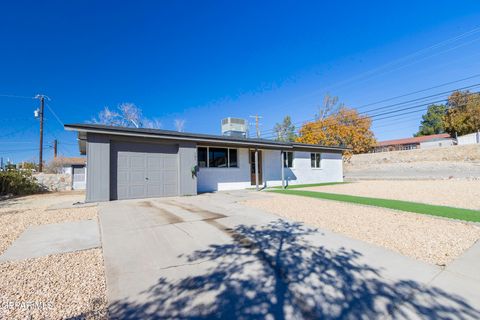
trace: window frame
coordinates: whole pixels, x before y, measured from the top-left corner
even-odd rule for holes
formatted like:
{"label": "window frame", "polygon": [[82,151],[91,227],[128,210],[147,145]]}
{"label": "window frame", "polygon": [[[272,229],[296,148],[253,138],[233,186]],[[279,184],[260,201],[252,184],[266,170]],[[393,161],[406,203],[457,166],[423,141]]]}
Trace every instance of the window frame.
{"label": "window frame", "polygon": [[[197,148],[197,155],[196,153],[197,159],[197,167],[200,168],[208,168],[208,164],[209,157],[208,152],[208,148],[200,146],[198,147]],[[205,149],[205,166],[200,166],[200,162],[199,151],[200,148]]]}
{"label": "window frame", "polygon": [[[294,151],[284,151],[283,154],[283,167],[286,168],[290,168],[290,169],[294,168]],[[288,154],[291,154],[291,166],[288,165]]]}
{"label": "window frame", "polygon": [[[239,153],[238,148],[223,147],[213,146],[206,146],[201,145],[197,146],[197,166],[200,168],[224,169],[231,169],[229,168],[236,169],[240,168],[239,163]],[[221,149],[225,149],[227,150],[226,155],[227,153],[227,166],[223,167],[211,167],[210,164],[210,148]],[[206,150],[206,166],[201,168],[198,164],[198,149],[200,148],[205,148]],[[231,166],[230,161],[230,150],[236,150],[237,157],[236,162],[236,166]]]}
{"label": "window frame", "polygon": [[[322,153],[320,152],[311,152],[310,155],[310,159],[311,169],[322,169]],[[314,155],[314,166],[312,166],[312,155]],[[318,157],[318,166],[317,163],[317,155]]]}
{"label": "window frame", "polygon": [[[228,161],[227,166],[228,164],[227,168],[239,168],[239,153],[238,148],[227,148],[227,159]],[[236,154],[236,164],[235,166],[231,166],[231,162],[230,160],[231,156],[230,152],[231,150],[235,150]]]}
{"label": "window frame", "polygon": [[[228,168],[229,166],[229,150],[225,148],[219,147],[209,147],[208,150],[208,167],[211,168]],[[211,157],[213,154],[213,158]],[[213,166],[210,164],[214,164]]]}

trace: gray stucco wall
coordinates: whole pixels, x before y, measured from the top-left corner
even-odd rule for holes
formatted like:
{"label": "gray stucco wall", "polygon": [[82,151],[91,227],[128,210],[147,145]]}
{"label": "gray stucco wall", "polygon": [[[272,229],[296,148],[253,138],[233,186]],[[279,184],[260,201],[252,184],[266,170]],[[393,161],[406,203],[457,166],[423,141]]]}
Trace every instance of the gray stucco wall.
{"label": "gray stucco wall", "polygon": [[106,201],[110,201],[110,140],[108,136],[95,134],[87,134],[87,177],[86,202]]}
{"label": "gray stucco wall", "polygon": [[197,164],[197,148],[196,143],[190,142],[181,142],[179,145],[179,173],[180,195],[197,195],[197,179],[196,175],[193,170]]}
{"label": "gray stucco wall", "polygon": [[87,179],[86,202],[109,201],[111,197],[110,187],[111,185],[110,169],[111,159],[111,141],[123,141],[143,143],[167,143],[171,144],[175,142],[178,146],[179,166],[179,195],[197,195],[197,177],[193,175],[192,170],[197,163],[197,156],[196,143],[191,142],[168,141],[157,139],[145,139],[88,133],[87,138]]}

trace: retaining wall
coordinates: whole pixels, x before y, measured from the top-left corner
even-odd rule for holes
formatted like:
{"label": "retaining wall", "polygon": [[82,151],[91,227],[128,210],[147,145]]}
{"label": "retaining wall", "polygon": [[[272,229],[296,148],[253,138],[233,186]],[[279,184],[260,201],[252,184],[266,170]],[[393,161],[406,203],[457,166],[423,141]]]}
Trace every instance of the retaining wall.
{"label": "retaining wall", "polygon": [[39,173],[34,175],[38,182],[40,184],[50,191],[68,191],[72,190],[72,179],[71,175],[65,174],[51,174]]}
{"label": "retaining wall", "polygon": [[480,162],[480,144],[473,145],[459,145],[455,146],[434,148],[397,151],[353,155],[346,163],[346,167],[354,167],[374,164],[393,163],[406,163],[431,161],[472,162]]}

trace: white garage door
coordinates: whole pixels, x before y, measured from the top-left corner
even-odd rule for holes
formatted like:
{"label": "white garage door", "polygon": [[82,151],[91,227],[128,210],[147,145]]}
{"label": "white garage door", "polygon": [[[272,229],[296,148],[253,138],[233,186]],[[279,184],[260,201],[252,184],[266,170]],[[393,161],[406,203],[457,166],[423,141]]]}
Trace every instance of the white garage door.
{"label": "white garage door", "polygon": [[112,199],[126,199],[171,196],[178,195],[178,147],[174,145],[150,144],[143,144],[127,142],[116,142],[112,144],[112,158],[111,169],[113,167],[111,187],[112,193],[111,195]]}

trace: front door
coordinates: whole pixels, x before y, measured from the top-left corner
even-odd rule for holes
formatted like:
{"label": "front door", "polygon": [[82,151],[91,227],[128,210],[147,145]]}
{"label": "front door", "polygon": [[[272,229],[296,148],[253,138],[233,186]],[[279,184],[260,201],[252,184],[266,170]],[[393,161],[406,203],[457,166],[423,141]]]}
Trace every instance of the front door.
{"label": "front door", "polygon": [[[256,181],[255,162],[255,150],[250,150],[250,156],[251,176],[251,185],[256,185]],[[263,184],[262,177],[262,151],[258,149],[258,172],[259,176],[258,181],[259,179],[259,185]]]}

